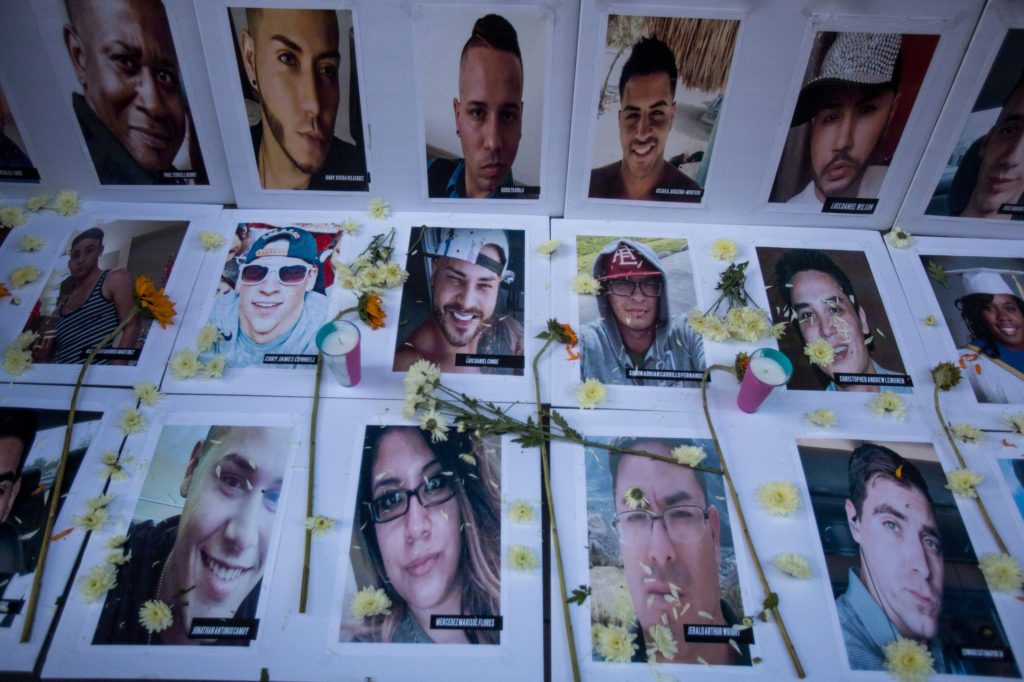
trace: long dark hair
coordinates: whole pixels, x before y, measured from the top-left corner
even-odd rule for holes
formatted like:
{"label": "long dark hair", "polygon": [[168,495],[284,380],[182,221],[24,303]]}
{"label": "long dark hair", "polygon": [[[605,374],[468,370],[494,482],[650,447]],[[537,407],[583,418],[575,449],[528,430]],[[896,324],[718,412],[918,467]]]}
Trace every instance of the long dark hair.
{"label": "long dark hair", "polygon": [[[978,340],[980,349],[988,356],[997,359],[1000,355],[996,336],[991,330],[983,315],[985,309],[994,299],[994,295],[987,293],[972,293],[957,299],[955,303],[972,337]],[[1024,312],[1024,302],[1018,296],[1012,296],[1020,311]]]}
{"label": "long dark hair", "polygon": [[[392,432],[405,431],[421,438],[445,472],[452,472],[457,479],[456,499],[462,521],[458,577],[461,584],[462,613],[466,615],[499,615],[500,608],[500,484],[493,470],[491,456],[483,442],[469,434],[449,429],[447,442],[433,443],[418,426],[367,426],[359,485],[357,518],[362,530],[364,550],[375,570],[377,587],[384,589],[392,602],[391,613],[373,623],[373,639],[377,641],[391,641],[395,629],[405,616],[406,605],[387,577],[369,505],[372,498],[372,474],[380,443],[384,436]],[[499,631],[466,631],[470,640],[479,643],[499,643]]]}

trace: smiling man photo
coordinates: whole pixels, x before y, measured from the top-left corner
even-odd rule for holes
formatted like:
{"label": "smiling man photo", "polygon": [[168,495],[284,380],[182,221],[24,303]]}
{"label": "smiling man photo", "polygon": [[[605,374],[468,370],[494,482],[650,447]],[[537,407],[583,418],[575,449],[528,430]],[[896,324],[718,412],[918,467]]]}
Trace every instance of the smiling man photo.
{"label": "smiling man photo", "polygon": [[[290,448],[291,430],[283,427],[212,426],[204,440],[195,442],[182,475],[179,492],[185,503],[180,514],[155,522],[151,520],[132,523],[123,551],[129,559],[119,567],[116,587],[107,595],[94,637],[94,644],[208,644],[212,640],[188,636],[194,618],[254,619],[285,471],[285,460]],[[138,612],[143,603],[157,598],[170,606],[174,620],[168,629],[152,635],[141,625]]]}
{"label": "smiling man photo", "polygon": [[498,300],[503,283],[511,283],[517,274],[510,267],[509,237],[505,230],[493,229],[425,227],[420,242],[425,268],[425,282],[408,281],[403,296],[403,312],[408,307],[407,297],[425,293],[431,314],[402,341],[400,336],[393,367],[394,371],[405,371],[417,360],[426,359],[440,366],[443,372],[468,373],[522,374],[522,365],[515,367],[458,364],[458,355],[523,356],[523,326]]}
{"label": "smiling man photo", "polygon": [[[220,338],[210,350],[199,356],[206,363],[213,355],[224,354],[227,367],[262,366],[268,355],[317,355],[315,334],[326,320],[328,302],[326,296],[314,291],[319,263],[315,240],[308,231],[295,227],[283,227],[267,231],[255,240],[242,261],[234,292],[226,293],[215,298],[209,322],[220,330]],[[293,363],[278,364],[274,367],[296,367]]]}
{"label": "smiling man photo", "polygon": [[[161,0],[66,0],[69,23],[64,29],[64,42],[83,94],[72,93],[73,108],[101,184],[153,184],[182,182],[163,173],[183,170],[196,171],[196,181],[205,182],[205,171],[191,122],[167,14]],[[175,161],[184,162],[182,169],[176,167]]]}
{"label": "smiling man photo", "polygon": [[347,189],[345,182],[366,182],[366,163],[363,149],[335,137],[335,124],[342,99],[339,69],[341,64],[340,39],[337,12],[329,10],[263,9],[245,9],[247,28],[240,31],[239,42],[248,88],[259,100],[260,120],[250,130],[262,189],[336,190]]}
{"label": "smiling man photo", "polygon": [[680,195],[670,190],[701,190],[699,184],[665,161],[665,144],[673,126],[676,110],[675,96],[678,73],[675,56],[665,43],[653,38],[643,38],[633,46],[629,57],[622,69],[619,81],[620,106],[618,120],[622,160],[592,170],[588,196],[593,198],[680,201]]}

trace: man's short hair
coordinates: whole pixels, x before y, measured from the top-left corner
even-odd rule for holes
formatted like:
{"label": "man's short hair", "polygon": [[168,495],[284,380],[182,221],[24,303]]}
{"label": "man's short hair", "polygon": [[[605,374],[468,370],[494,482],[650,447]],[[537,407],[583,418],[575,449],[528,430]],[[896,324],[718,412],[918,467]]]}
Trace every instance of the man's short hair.
{"label": "man's short hair", "polygon": [[20,476],[23,468],[35,439],[38,426],[38,419],[34,410],[25,408],[9,408],[0,408],[0,438],[11,437],[18,439],[22,445],[22,451],[20,455],[18,464],[14,473],[16,478]]}
{"label": "man's short hair", "polygon": [[[638,458],[648,461],[663,461],[649,458],[643,456],[613,452],[608,453],[608,464],[611,477],[613,497],[617,481],[617,475],[618,469],[624,458]],[[654,437],[627,437],[613,440],[613,444],[618,447],[626,449],[638,449],[637,444],[648,442],[658,442],[666,439]],[[704,472],[680,466],[681,471],[687,469],[693,473],[705,498],[705,507],[710,506],[710,498]],[[674,439],[664,443],[671,448],[684,443]]]}
{"label": "man's short hair", "polygon": [[830,276],[837,284],[845,295],[850,299],[856,309],[860,308],[851,279],[834,262],[830,257],[820,250],[810,249],[794,249],[786,252],[775,264],[775,272],[776,286],[787,308],[792,308],[791,284],[796,275],[804,271],[818,271]]}
{"label": "man's short hair", "polygon": [[513,54],[518,60],[522,67],[522,58],[516,30],[508,20],[498,14],[488,14],[478,19],[474,24],[471,36],[464,45],[460,58],[460,64],[464,60],[469,49],[476,47],[487,47]]}
{"label": "man's short hair", "polygon": [[675,55],[665,43],[655,38],[641,38],[633,47],[629,57],[622,68],[619,80],[619,95],[621,101],[625,86],[629,79],[635,76],[644,76],[664,72],[669,77],[671,94],[674,100],[678,75]]}
{"label": "man's short hair", "polygon": [[72,240],[71,247],[74,248],[81,240],[88,239],[93,239],[98,241],[102,244],[105,234],[101,228],[97,227],[93,227],[83,231]]}
{"label": "man's short hair", "polygon": [[849,497],[855,508],[859,518],[863,512],[863,502],[867,496],[868,488],[875,479],[889,480],[904,488],[914,488],[922,493],[931,508],[934,504],[923,476],[915,465],[889,448],[872,443],[864,443],[852,451],[848,464]]}

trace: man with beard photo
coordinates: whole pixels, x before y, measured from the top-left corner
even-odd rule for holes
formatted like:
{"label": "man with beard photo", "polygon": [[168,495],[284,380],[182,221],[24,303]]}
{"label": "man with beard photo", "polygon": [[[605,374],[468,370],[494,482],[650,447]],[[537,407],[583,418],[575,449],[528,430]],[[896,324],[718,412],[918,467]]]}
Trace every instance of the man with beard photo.
{"label": "man with beard photo", "polygon": [[[456,356],[524,356],[523,325],[499,304],[499,293],[504,283],[514,281],[515,273],[509,267],[509,238],[505,230],[493,229],[424,227],[422,231],[419,247],[424,257],[425,282],[408,281],[403,297],[407,298],[417,292],[426,291],[431,313],[403,342],[400,335],[393,367],[394,371],[406,371],[416,360],[425,359],[438,365],[443,372],[468,373],[522,374],[522,365],[512,367],[460,364]],[[403,300],[403,316],[410,301]]]}

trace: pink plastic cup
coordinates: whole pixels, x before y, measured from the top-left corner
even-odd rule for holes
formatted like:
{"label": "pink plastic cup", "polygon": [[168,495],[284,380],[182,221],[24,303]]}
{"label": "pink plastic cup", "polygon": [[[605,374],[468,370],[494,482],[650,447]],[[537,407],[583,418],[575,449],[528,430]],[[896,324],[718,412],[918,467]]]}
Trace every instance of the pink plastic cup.
{"label": "pink plastic cup", "polygon": [[750,355],[748,367],[741,384],[737,400],[737,406],[746,413],[754,413],[767,398],[775,387],[786,384],[792,375],[793,369],[792,363],[786,355],[774,349],[768,348],[762,348],[755,351]]}
{"label": "pink plastic cup", "polygon": [[321,327],[316,336],[317,346],[323,356],[322,360],[332,372],[341,386],[350,387],[355,386],[361,379],[360,334],[357,326],[347,320],[336,320],[328,323]]}

